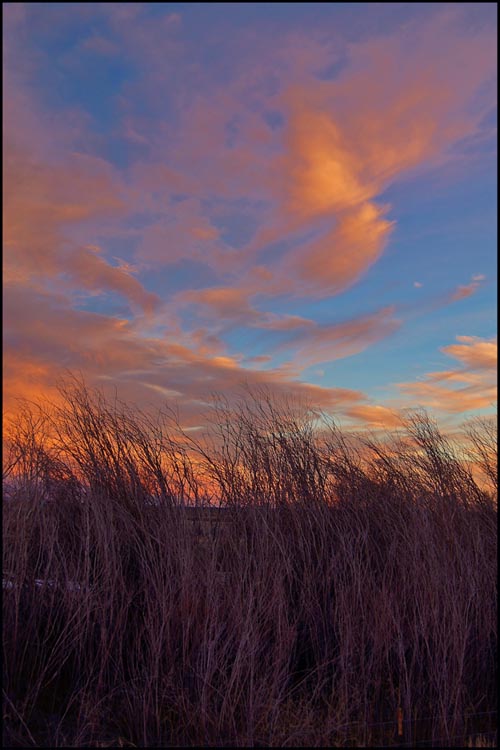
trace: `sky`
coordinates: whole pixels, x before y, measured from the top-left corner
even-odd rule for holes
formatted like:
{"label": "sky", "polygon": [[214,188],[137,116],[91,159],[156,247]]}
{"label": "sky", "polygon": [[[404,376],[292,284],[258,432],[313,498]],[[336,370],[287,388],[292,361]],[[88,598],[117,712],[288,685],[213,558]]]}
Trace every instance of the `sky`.
{"label": "sky", "polygon": [[199,426],[212,393],[230,396],[247,387],[292,394],[330,412],[352,429],[391,428],[401,410],[425,406],[446,426],[493,411],[496,403],[496,119],[497,13],[495,3],[5,3],[4,12],[4,168],[3,351],[4,405],[15,412],[19,398],[53,398],[57,380],[69,371],[142,406],[176,402],[186,426]]}

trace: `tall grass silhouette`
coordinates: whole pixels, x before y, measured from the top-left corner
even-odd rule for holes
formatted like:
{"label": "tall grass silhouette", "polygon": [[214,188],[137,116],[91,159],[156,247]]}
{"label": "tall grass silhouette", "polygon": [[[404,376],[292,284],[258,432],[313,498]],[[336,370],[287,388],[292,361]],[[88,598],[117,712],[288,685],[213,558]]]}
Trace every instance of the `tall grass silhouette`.
{"label": "tall grass silhouette", "polygon": [[411,413],[393,439],[348,436],[327,416],[260,390],[235,403],[217,399],[210,433],[198,439],[183,429],[173,409],[152,415],[103,396],[75,379],[62,386],[59,405],[25,405],[6,429],[3,518],[3,573],[4,745],[12,747],[41,746],[345,746],[412,743],[438,738],[446,745],[460,745],[470,728],[466,716],[490,716],[496,709],[496,424],[492,419],[476,420],[468,426],[469,451],[445,438],[427,413]]}

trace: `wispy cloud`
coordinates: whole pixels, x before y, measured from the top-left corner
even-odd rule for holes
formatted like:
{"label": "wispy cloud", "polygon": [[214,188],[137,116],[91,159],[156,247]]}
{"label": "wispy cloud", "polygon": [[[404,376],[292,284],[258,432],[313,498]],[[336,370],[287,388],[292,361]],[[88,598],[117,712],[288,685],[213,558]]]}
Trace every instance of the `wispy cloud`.
{"label": "wispy cloud", "polygon": [[[399,28],[352,36],[290,26],[277,31],[264,16],[251,29],[222,24],[217,32],[189,28],[188,11],[162,12],[148,4],[101,3],[38,9],[36,5],[7,4],[4,103],[5,393],[46,391],[63,367],[82,369],[93,381],[120,382],[132,398],[176,392],[194,413],[209,390],[229,391],[244,381],[311,393],[322,403],[350,409],[351,418],[373,423],[392,419],[384,408],[369,404],[361,391],[300,383],[306,368],[366,351],[405,324],[399,305],[374,301],[372,314],[342,307],[342,296],[377,268],[397,230],[396,212],[384,196],[389,187],[426,169],[451,162],[464,139],[476,138],[495,100],[489,84],[495,70],[494,34],[486,25],[466,34],[455,12],[440,10]],[[455,391],[446,397],[446,386],[464,377],[465,404],[480,401],[483,371],[472,366],[491,357],[492,340],[462,338],[442,350],[463,364],[446,379],[430,374],[423,383],[401,385],[404,393],[438,404],[440,388],[451,407]],[[479,273],[447,295],[448,303],[471,297],[486,279]],[[87,86],[91,65],[99,65],[109,78],[108,89]],[[246,348],[250,339],[259,339],[255,351]]]}
{"label": "wispy cloud", "polygon": [[497,339],[484,340],[479,337],[462,335],[456,337],[457,341],[461,343],[445,346],[442,350],[445,354],[458,360],[466,367],[472,370],[486,371],[495,372],[497,365]]}
{"label": "wispy cloud", "polygon": [[441,351],[447,355],[459,361],[462,366],[456,369],[427,373],[421,382],[399,383],[398,386],[402,392],[423,405],[439,412],[457,413],[489,407],[496,402],[497,394],[496,374],[497,360],[497,339],[483,339],[471,336],[456,336],[458,343],[443,347]]}
{"label": "wispy cloud", "polygon": [[401,427],[402,421],[402,415],[398,410],[389,408],[383,405],[367,404],[360,404],[348,407],[344,410],[344,414],[348,417],[357,421],[364,427],[372,427],[377,429],[384,428],[389,429]]}
{"label": "wispy cloud", "polygon": [[375,343],[389,336],[399,328],[401,322],[394,316],[395,310],[391,306],[380,310],[370,315],[361,316],[336,324],[317,324],[298,331],[279,346],[279,349],[293,352],[293,361],[296,367],[303,369],[318,364],[344,358],[360,353]]}
{"label": "wispy cloud", "polygon": [[466,285],[459,285],[449,296],[449,302],[458,301],[469,297],[476,293],[476,291],[480,288],[481,284],[485,279],[486,277],[482,275],[474,275],[470,283]]}

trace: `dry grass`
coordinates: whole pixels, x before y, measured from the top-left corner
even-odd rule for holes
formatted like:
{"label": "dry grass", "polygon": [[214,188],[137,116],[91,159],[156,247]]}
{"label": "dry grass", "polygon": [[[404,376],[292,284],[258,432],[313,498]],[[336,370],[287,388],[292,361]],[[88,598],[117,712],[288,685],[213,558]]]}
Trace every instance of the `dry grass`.
{"label": "dry grass", "polygon": [[[75,381],[66,386],[63,407],[26,410],[10,428],[6,478],[9,488],[3,508],[4,547],[4,632],[4,744],[13,747],[39,746],[150,747],[199,746],[275,747],[395,744],[397,708],[402,708],[405,744],[440,738],[444,744],[461,744],[472,731],[487,733],[496,723],[496,606],[496,498],[493,487],[479,487],[463,459],[424,413],[411,415],[400,435],[389,444],[370,440],[354,446],[330,420],[290,403],[277,404],[263,392],[236,405],[218,401],[211,438],[195,443],[180,428],[173,412],[150,416],[104,398]],[[486,478],[496,478],[493,429],[474,423],[471,448],[480,454]],[[227,509],[199,522],[182,506],[217,500]]]}

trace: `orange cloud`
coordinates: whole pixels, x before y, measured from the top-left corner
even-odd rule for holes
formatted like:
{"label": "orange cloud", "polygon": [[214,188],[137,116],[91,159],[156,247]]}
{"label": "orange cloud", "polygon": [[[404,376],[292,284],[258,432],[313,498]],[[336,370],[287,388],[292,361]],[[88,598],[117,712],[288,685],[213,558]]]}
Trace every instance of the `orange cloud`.
{"label": "orange cloud", "polygon": [[[5,132],[4,153],[4,277],[6,281],[23,281],[40,285],[57,283],[60,289],[71,289],[96,295],[112,291],[122,296],[135,308],[150,315],[159,305],[159,298],[145,290],[141,283],[130,275],[123,263],[118,267],[111,264],[96,245],[80,243],[79,236],[85,237],[110,222],[126,215],[126,189],[110,165],[102,159],[74,152],[67,153],[63,159],[56,153],[46,154],[45,136],[40,128],[29,134],[30,114],[27,102],[11,102],[8,91],[6,99],[9,116]],[[14,116],[23,117],[28,108],[27,122],[18,134]]]}
{"label": "orange cloud", "polygon": [[41,160],[36,154],[17,147],[15,143],[10,142],[7,133],[4,148],[5,157],[4,170],[4,242],[10,251],[6,259],[8,264],[38,272],[52,273],[57,265],[57,254],[64,240],[64,228],[90,219],[123,213],[124,203],[108,166],[102,160],[72,154],[66,164],[49,164]]}
{"label": "orange cloud", "polygon": [[310,366],[343,358],[354,355],[363,351],[371,345],[385,338],[399,328],[401,322],[394,318],[394,307],[386,307],[373,314],[358,317],[348,321],[331,325],[316,325],[299,332],[279,346],[280,350],[293,350],[295,366],[305,369]]}
{"label": "orange cloud", "polygon": [[476,292],[480,285],[480,281],[472,281],[469,285],[459,285],[454,292],[450,295],[450,301],[457,301],[461,300],[471,296]]}
{"label": "orange cloud", "polygon": [[468,372],[464,370],[446,370],[444,371],[439,371],[427,373],[425,377],[428,382],[453,382],[473,384],[482,382],[482,374]]}
{"label": "orange cloud", "polygon": [[[449,33],[450,18],[445,14],[432,20],[432,26],[412,29],[414,43],[408,48],[404,32],[373,42],[361,42],[350,46],[350,67],[339,79],[308,82],[286,87],[277,98],[286,122],[285,151],[275,159],[272,182],[283,213],[283,220],[261,234],[260,242],[275,241],[279,232],[311,228],[317,220],[332,219],[334,224],[318,239],[305,242],[285,256],[277,270],[278,279],[292,273],[300,293],[324,295],[337,293],[356,281],[382,254],[394,222],[384,216],[386,211],[374,202],[389,184],[410,170],[445,160],[445,152],[451,144],[475,131],[486,109],[473,111],[469,104],[478,86],[494,72],[496,62],[492,40],[485,32],[465,38]],[[464,80],[456,81],[456,59],[471,59]],[[456,291],[456,299],[475,292],[478,279],[473,279],[472,284]],[[449,29],[443,39],[442,28]]]}
{"label": "orange cloud", "polygon": [[379,428],[385,428],[389,429],[401,427],[402,422],[401,417],[398,412],[381,405],[365,404],[361,404],[346,408],[343,413],[350,418],[362,422],[364,426]]}
{"label": "orange cloud", "polygon": [[441,349],[444,353],[458,360],[467,367],[474,370],[486,370],[495,371],[497,367],[497,342],[496,338],[485,340],[479,337],[467,336],[457,336],[456,339],[461,343],[446,346]]}
{"label": "orange cloud", "polygon": [[[460,343],[443,347],[441,351],[459,361],[463,365],[461,369],[427,373],[423,382],[405,383],[398,384],[400,390],[418,400],[421,405],[440,411],[452,413],[460,413],[464,411],[486,408],[494,404],[497,398],[496,372],[497,358],[497,343],[495,338],[487,340],[470,336],[456,336]],[[456,383],[467,383],[462,388],[446,387],[445,382]]]}
{"label": "orange cloud", "polygon": [[379,259],[394,223],[383,218],[383,211],[371,203],[364,203],[354,210],[344,214],[336,226],[323,237],[307,245],[302,246],[296,254],[294,259],[297,269],[297,275],[306,282],[301,285],[301,291],[305,292],[308,284],[314,294],[332,294],[348,288]]}
{"label": "orange cloud", "polygon": [[250,386],[264,386],[277,395],[288,393],[294,396],[308,399],[327,409],[364,400],[364,395],[358,391],[340,388],[323,388],[295,380],[296,373],[289,368],[276,368],[263,371],[242,366],[241,357],[230,356],[222,351],[203,353],[203,347],[195,348],[192,340],[184,342],[176,337],[146,337],[129,321],[72,309],[64,296],[40,292],[23,284],[11,283],[5,286],[4,313],[10,324],[4,343],[4,388],[6,409],[15,408],[14,399],[19,396],[31,397],[54,394],[54,384],[65,370],[83,372],[91,385],[101,384],[104,388],[117,386],[120,396],[133,402],[161,404],[161,400],[176,394],[186,423],[199,425],[207,401],[212,393],[223,393],[230,397],[237,394],[245,382]]}
{"label": "orange cloud", "polygon": [[221,320],[230,320],[234,322],[249,322],[259,317],[259,313],[251,307],[248,301],[248,291],[244,289],[235,287],[219,287],[217,288],[209,288],[198,290],[187,290],[179,295],[180,300],[203,306],[212,315]]}
{"label": "orange cloud", "polygon": [[152,314],[160,303],[160,298],[156,295],[147,292],[139,281],[130,275],[126,268],[112,266],[103,259],[87,248],[79,248],[71,253],[65,260],[64,269],[76,286],[97,293],[107,290],[117,292],[134,305],[138,307],[148,314]]}
{"label": "orange cloud", "polygon": [[458,389],[451,389],[428,382],[422,383],[406,383],[398,384],[400,389],[405,393],[411,395],[413,399],[418,401],[418,404],[439,412],[447,412],[457,414],[465,411],[482,409],[492,406],[497,400],[497,389],[496,384],[486,384],[479,386],[470,386]]}
{"label": "orange cloud", "polygon": [[197,226],[193,228],[192,227],[191,232],[193,236],[199,239],[206,240],[213,240],[219,238],[219,232],[215,227],[211,226]]}
{"label": "orange cloud", "polygon": [[[288,142],[289,156],[286,168],[289,178],[288,212],[307,219],[313,216],[340,212],[364,203],[375,194],[375,186],[368,184],[364,184],[361,178],[362,164],[357,151],[345,143],[340,129],[326,112],[316,111],[304,104],[304,91],[292,95],[289,138]],[[299,106],[295,100],[301,101]]]}

